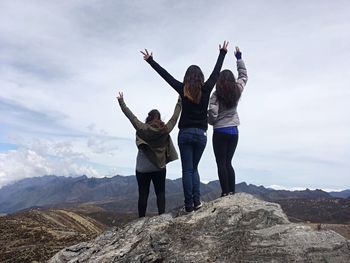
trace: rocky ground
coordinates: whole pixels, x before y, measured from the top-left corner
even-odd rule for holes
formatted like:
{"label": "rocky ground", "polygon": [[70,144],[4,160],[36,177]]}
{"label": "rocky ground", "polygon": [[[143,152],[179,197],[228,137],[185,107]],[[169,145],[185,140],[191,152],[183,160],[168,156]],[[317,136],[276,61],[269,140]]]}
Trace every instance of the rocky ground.
{"label": "rocky ground", "polygon": [[316,230],[320,231],[325,230],[331,230],[336,232],[343,236],[347,239],[350,240],[350,224],[330,224],[314,223],[307,222],[301,224],[309,226]]}
{"label": "rocky ground", "polygon": [[259,200],[248,194],[239,193],[233,196],[218,199],[204,204],[203,208],[194,213],[185,215],[178,211],[160,216],[141,219],[131,222],[120,228],[115,228],[105,232],[92,241],[80,243],[62,250],[53,257],[49,262],[53,263],[60,262],[350,262],[350,243],[347,239],[333,231],[321,228],[317,231],[312,227],[290,222],[279,205]]}
{"label": "rocky ground", "polygon": [[318,199],[294,199],[274,200],[271,202],[279,203],[284,211],[293,222],[304,221],[309,221],[315,223],[340,224],[350,224],[350,199],[334,198],[322,198]]}
{"label": "rocky ground", "polygon": [[[57,207],[54,209],[34,209],[10,215],[0,214],[0,262],[30,262],[34,261],[43,262],[65,247],[86,241],[91,241],[105,230],[111,227],[116,226],[120,227],[138,218],[135,213],[118,213],[111,211],[107,211],[93,203],[82,203],[63,208]],[[316,231],[333,230],[350,240],[350,224],[329,224],[305,221],[294,217],[296,215],[292,208],[296,206],[295,202],[291,202],[290,206],[284,201],[282,205],[290,220],[297,223],[302,226],[307,225]],[[310,205],[304,201],[302,208],[298,210],[298,217],[304,214],[303,211]]]}
{"label": "rocky ground", "polygon": [[94,238],[106,229],[104,225],[89,217],[66,210],[51,210],[43,211],[38,209],[28,211],[6,216],[0,217],[0,262],[29,262],[36,261],[43,262],[52,256],[58,251],[64,247]]}

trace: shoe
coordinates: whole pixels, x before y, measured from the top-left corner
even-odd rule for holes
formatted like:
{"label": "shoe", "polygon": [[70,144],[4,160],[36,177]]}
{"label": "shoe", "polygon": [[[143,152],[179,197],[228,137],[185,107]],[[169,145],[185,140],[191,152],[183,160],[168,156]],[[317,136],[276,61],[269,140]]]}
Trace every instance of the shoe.
{"label": "shoe", "polygon": [[187,213],[192,213],[194,210],[194,208],[192,207],[184,207],[184,211]]}
{"label": "shoe", "polygon": [[234,195],[236,193],[234,192],[229,192],[229,195]]}
{"label": "shoe", "polygon": [[195,211],[201,208],[202,206],[202,204],[199,200],[198,204],[196,201],[194,204],[194,209]]}
{"label": "shoe", "polygon": [[224,197],[228,195],[230,193],[223,193],[222,192],[221,197]]}
{"label": "shoe", "polygon": [[186,207],[184,206],[180,208],[180,210],[179,208],[175,214],[173,214],[175,218],[176,217],[187,215],[195,213],[194,212],[193,207]]}

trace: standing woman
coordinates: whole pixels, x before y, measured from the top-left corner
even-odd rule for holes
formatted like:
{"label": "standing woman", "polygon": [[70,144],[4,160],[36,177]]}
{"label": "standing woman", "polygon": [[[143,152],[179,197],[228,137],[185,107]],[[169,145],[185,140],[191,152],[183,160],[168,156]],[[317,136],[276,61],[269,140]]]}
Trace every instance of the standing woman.
{"label": "standing woman", "polygon": [[230,70],[223,70],[220,74],[219,78],[216,84],[216,90],[212,95],[210,99],[208,114],[208,123],[214,126],[213,141],[213,145],[221,188],[222,192],[221,196],[224,196],[235,193],[235,172],[232,166],[232,160],[238,141],[238,129],[237,127],[240,123],[237,111],[237,105],[242,93],[248,79],[247,72],[244,62],[241,58],[242,54],[237,46],[234,54],[237,60],[238,79],[236,80],[233,74]]}
{"label": "standing woman", "polygon": [[153,60],[153,55],[148,53],[148,51],[142,52],[144,58],[161,77],[173,88],[178,92],[182,100],[182,111],[179,123],[178,143],[180,151],[182,166],[182,178],[184,194],[185,211],[188,212],[199,209],[202,205],[200,199],[200,179],[198,171],[198,165],[207,142],[206,131],[208,127],[207,112],[210,94],[219,76],[220,72],[227,50],[228,42],[224,41],[223,47],[219,46],[220,53],[213,71],[205,83],[204,76],[200,68],[195,65],[191,65],[186,72],[182,83],[174,78],[163,68],[159,64]]}
{"label": "standing woman", "polygon": [[166,124],[161,120],[161,116],[158,110],[154,109],[149,112],[145,123],[141,122],[137,118],[126,105],[123,97],[123,93],[119,92],[118,101],[123,112],[130,121],[136,130],[136,144],[138,148],[138,153],[136,163],[136,176],[138,184],[139,195],[138,204],[138,211],[139,217],[145,217],[150,185],[151,180],[153,183],[157,199],[158,214],[163,214],[165,211],[165,190],[166,168],[166,164],[174,160],[178,159],[178,155],[170,137],[170,133],[174,127],[177,121],[181,111],[181,99],[178,100],[172,117]]}

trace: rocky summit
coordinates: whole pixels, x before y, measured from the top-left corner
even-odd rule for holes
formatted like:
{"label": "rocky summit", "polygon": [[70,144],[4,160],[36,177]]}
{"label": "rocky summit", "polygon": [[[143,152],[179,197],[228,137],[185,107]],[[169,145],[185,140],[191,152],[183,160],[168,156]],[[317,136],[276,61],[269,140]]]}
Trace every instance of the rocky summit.
{"label": "rocky summit", "polygon": [[57,253],[49,262],[189,262],[350,262],[350,241],[330,230],[315,230],[309,227],[298,224],[290,223],[278,204],[266,202],[244,193],[234,195],[221,198],[204,204],[200,210],[186,215],[180,210],[175,210],[171,213],[153,217],[140,219],[129,223],[121,228],[114,228],[104,233],[91,242],[84,242],[64,249]]}

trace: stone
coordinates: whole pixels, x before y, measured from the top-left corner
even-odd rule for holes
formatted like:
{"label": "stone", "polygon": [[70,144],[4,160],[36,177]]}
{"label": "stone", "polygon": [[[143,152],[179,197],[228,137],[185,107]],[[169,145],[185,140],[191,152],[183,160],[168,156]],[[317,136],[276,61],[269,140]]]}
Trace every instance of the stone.
{"label": "stone", "polygon": [[340,235],[330,230],[315,230],[307,226],[291,223],[278,204],[266,202],[244,193],[238,193],[203,204],[202,208],[193,213],[182,215],[179,209],[164,215],[139,219],[129,223],[122,228],[109,230],[90,242],[81,243],[62,250],[49,260],[50,263],[65,262],[350,262],[350,242]]}

